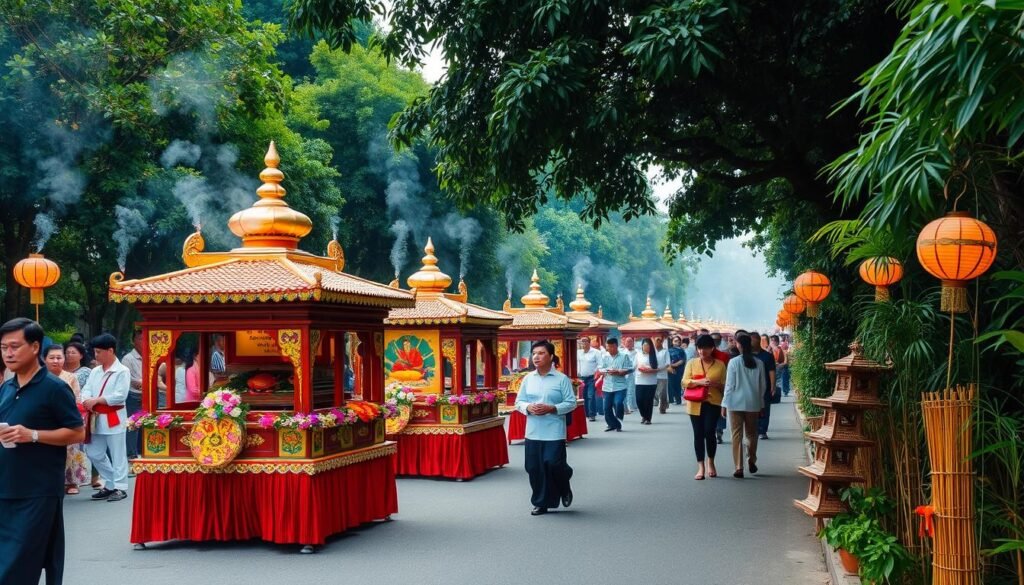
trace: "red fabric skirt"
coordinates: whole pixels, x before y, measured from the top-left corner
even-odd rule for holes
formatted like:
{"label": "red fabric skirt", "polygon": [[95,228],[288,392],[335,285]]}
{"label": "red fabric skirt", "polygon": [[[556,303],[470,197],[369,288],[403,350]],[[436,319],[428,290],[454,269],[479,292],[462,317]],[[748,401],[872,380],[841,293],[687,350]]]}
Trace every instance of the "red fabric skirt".
{"label": "red fabric skirt", "polygon": [[[577,408],[573,413],[571,422],[567,427],[567,441],[573,441],[581,438],[588,433],[587,419],[582,408]],[[509,445],[513,440],[525,440],[526,416],[518,411],[514,411],[509,414],[508,433],[507,433]]]}
{"label": "red fabric skirt", "polygon": [[399,436],[396,463],[396,474],[406,476],[439,477],[458,479],[470,479],[483,473],[492,468],[507,465],[509,460],[503,425],[484,430],[461,435],[453,434],[403,434]]}
{"label": "red fabric skirt", "polygon": [[385,518],[398,511],[397,491],[392,456],[385,456],[312,475],[298,473],[183,473],[139,472],[136,478],[131,543],[143,543],[173,540],[216,541],[258,539],[281,544],[322,545],[327,537],[364,523]]}

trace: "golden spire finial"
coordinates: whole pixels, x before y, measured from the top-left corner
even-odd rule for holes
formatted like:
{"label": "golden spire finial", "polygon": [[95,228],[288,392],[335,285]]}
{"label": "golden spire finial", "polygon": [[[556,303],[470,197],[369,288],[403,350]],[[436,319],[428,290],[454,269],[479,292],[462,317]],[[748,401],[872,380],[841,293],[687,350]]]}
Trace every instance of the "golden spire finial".
{"label": "golden spire finial", "polygon": [[576,297],[574,301],[570,302],[569,307],[575,312],[588,312],[592,305],[585,297],[582,284],[579,284],[576,293]]}
{"label": "golden spire finial", "polygon": [[534,269],[531,279],[530,291],[520,299],[525,307],[542,308],[548,305],[549,297],[541,292],[541,288],[539,282],[539,276],[536,269]]}
{"label": "golden spire finial", "polygon": [[688,321],[686,320],[684,311],[681,308],[679,317],[677,321],[680,323],[685,323]]}
{"label": "golden spire finial", "polygon": [[651,298],[647,296],[645,309],[642,311],[641,315],[642,319],[653,320],[657,319],[657,314],[652,307],[651,302]]}
{"label": "golden spire finial", "polygon": [[441,293],[451,285],[452,281],[451,277],[441,271],[438,267],[438,258],[434,255],[435,249],[431,238],[429,237],[424,249],[425,255],[422,259],[423,264],[420,270],[410,276],[407,280],[408,286],[416,290],[417,296],[421,293]]}
{"label": "golden spire finial", "polygon": [[671,310],[668,304],[666,304],[665,308],[662,315],[662,320],[670,322],[674,320]]}
{"label": "golden spire finial", "polygon": [[312,230],[312,223],[309,217],[302,213],[292,209],[283,200],[287,192],[280,184],[284,179],[284,174],[277,168],[280,162],[280,157],[272,140],[265,156],[264,161],[267,166],[259,175],[263,183],[256,191],[260,198],[249,208],[239,211],[232,216],[228,223],[232,232],[243,240],[243,247],[296,249],[299,240]]}

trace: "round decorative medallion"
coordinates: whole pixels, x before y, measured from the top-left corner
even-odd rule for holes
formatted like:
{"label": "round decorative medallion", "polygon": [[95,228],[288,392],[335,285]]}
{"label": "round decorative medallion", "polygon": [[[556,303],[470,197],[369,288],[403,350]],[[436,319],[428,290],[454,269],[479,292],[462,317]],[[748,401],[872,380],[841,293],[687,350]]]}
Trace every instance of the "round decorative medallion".
{"label": "round decorative medallion", "polygon": [[407,405],[398,405],[399,416],[395,418],[390,418],[386,420],[386,433],[389,435],[396,435],[402,432],[409,423],[411,416],[411,407]]}
{"label": "round decorative medallion", "polygon": [[222,467],[233,461],[245,446],[245,429],[243,425],[234,419],[223,419],[201,418],[196,420],[189,435],[192,454],[196,461],[202,466],[212,468]]}

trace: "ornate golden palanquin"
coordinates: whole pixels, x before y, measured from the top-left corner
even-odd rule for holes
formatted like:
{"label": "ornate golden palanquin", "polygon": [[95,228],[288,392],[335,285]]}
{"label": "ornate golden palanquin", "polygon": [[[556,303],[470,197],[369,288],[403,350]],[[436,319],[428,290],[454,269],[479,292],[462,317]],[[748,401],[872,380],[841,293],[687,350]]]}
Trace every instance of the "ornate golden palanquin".
{"label": "ornate golden palanquin", "polygon": [[[298,242],[313,228],[309,218],[285,204],[278,153],[272,142],[266,156],[256,203],[232,216],[228,227],[243,240],[240,247],[224,252],[207,252],[199,230],[187,238],[183,251],[184,270],[127,281],[120,272],[110,276],[109,299],[132,304],[142,317],[137,326],[143,332],[143,410],[183,417],[182,427],[143,429],[143,456],[132,463],[134,471],[147,479],[139,486],[156,486],[165,474],[323,474],[393,455],[394,445],[385,444],[384,419],[377,418],[324,428],[301,428],[257,423],[281,415],[323,413],[344,409],[348,400],[356,399],[379,404],[383,402],[383,321],[390,309],[414,306],[414,295],[343,272],[345,261],[341,245],[331,240],[323,257],[298,249]],[[198,401],[211,390],[220,388],[234,390],[251,409],[246,417],[244,448],[231,464],[214,470],[199,465],[190,452],[189,432]],[[156,524],[132,533],[178,538]],[[373,479],[390,494],[394,486],[393,474]],[[337,527],[360,515],[338,516]],[[159,507],[147,493],[142,496],[155,511]],[[298,532],[323,536],[305,525]],[[144,523],[147,515],[136,510],[136,522]],[[194,355],[194,363],[186,369],[188,357]],[[215,360],[224,370],[210,368]],[[323,481],[339,481],[336,475]]]}

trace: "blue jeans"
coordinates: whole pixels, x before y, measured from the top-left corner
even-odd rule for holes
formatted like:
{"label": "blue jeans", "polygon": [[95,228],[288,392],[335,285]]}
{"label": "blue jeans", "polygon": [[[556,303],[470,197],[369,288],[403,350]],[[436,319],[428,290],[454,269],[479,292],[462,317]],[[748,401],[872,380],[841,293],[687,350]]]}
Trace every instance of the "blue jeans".
{"label": "blue jeans", "polygon": [[632,374],[627,374],[627,387],[625,399],[626,407],[627,408],[633,411],[637,410],[638,408],[636,400],[635,385],[635,379]]}
{"label": "blue jeans", "polygon": [[618,429],[622,428],[621,420],[624,416],[625,389],[613,392],[604,391],[604,416],[608,427]]}
{"label": "blue jeans", "polygon": [[[140,431],[128,431],[126,434],[126,452],[129,459],[137,458],[140,454],[141,440]],[[142,409],[142,399],[141,394],[130,392],[125,402],[125,410],[126,416],[131,416]]]}
{"label": "blue jeans", "polygon": [[790,383],[790,369],[787,365],[777,369],[779,381],[783,396],[788,396],[791,390]]}
{"label": "blue jeans", "polygon": [[584,407],[585,413],[588,418],[593,418],[598,414],[604,414],[603,405],[597,400],[596,395],[595,376],[583,376],[581,379],[583,383],[583,389]]}
{"label": "blue jeans", "polygon": [[764,405],[763,414],[758,419],[758,431],[759,435],[766,435],[769,426],[771,406],[771,398],[770,393],[766,393],[764,397]]}

